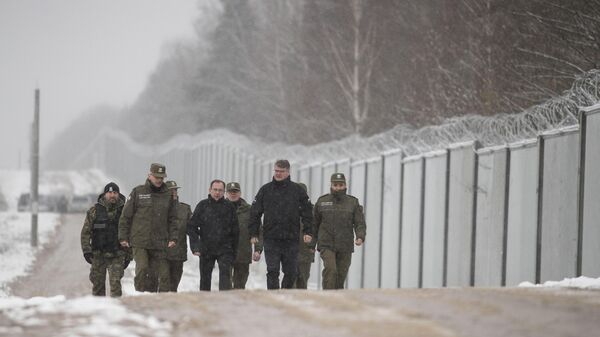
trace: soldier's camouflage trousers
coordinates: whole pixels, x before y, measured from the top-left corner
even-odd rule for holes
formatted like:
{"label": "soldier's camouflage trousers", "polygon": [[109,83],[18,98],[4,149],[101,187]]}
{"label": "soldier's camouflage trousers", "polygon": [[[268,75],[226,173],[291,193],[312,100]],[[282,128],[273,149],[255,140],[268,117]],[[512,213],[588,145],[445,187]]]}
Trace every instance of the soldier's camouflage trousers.
{"label": "soldier's camouflage trousers", "polygon": [[124,270],[123,266],[125,257],[124,254],[119,254],[113,257],[106,257],[104,253],[98,251],[93,253],[93,258],[89,277],[92,284],[92,291],[94,296],[106,296],[106,274],[108,269],[109,278],[110,292],[111,297],[118,297],[122,295],[121,280],[124,274]]}
{"label": "soldier's camouflage trousers", "polygon": [[343,289],[351,262],[352,252],[338,252],[326,249],[320,251],[320,255],[323,261],[324,268],[322,274],[322,285],[323,289]]}
{"label": "soldier's camouflage trousers", "polygon": [[166,254],[164,250],[159,250],[138,248],[134,247],[133,250],[133,257],[136,264],[135,271],[134,286],[136,291],[142,292],[145,291],[152,291],[152,289],[156,289],[156,285],[149,284],[150,281],[146,282],[154,275],[158,275],[158,292],[166,292],[170,290],[169,283],[169,269],[166,258]]}

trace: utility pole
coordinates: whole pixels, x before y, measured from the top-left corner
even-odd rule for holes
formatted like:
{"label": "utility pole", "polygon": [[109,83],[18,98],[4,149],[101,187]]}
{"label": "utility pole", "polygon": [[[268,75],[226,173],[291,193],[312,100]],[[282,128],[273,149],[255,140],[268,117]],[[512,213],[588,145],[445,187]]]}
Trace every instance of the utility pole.
{"label": "utility pole", "polygon": [[31,247],[37,247],[38,243],[38,211],[39,207],[38,198],[39,168],[39,139],[40,119],[39,115],[40,105],[40,94],[39,89],[35,89],[35,100],[34,121],[32,127],[32,135],[31,139],[32,143],[31,148],[31,191],[30,195],[31,203]]}

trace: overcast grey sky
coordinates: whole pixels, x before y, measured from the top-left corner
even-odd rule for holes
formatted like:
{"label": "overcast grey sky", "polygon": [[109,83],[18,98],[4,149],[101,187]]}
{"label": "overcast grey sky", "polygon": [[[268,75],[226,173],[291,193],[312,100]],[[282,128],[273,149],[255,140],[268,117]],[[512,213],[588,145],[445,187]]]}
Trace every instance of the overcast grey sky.
{"label": "overcast grey sky", "polygon": [[41,145],[43,149],[50,139],[67,126],[70,121],[89,108],[104,103],[120,107],[132,104],[159,60],[162,48],[175,40],[191,39],[194,35],[193,22],[198,13],[195,0],[0,0],[0,115],[2,122],[0,137],[2,151],[0,155],[0,169],[19,167],[19,153],[21,153],[21,168],[28,168],[29,144],[28,135],[33,116],[35,87],[39,87],[41,91]]}

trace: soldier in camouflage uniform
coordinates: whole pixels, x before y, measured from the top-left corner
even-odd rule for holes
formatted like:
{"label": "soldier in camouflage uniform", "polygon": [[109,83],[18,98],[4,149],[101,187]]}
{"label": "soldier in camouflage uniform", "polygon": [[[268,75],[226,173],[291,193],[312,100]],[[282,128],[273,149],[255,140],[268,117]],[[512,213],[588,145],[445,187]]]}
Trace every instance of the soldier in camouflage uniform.
{"label": "soldier in camouflage uniform", "polygon": [[250,221],[250,205],[244,199],[240,197],[241,193],[240,184],[237,182],[229,182],[226,187],[227,199],[233,203],[236,208],[239,226],[239,236],[237,256],[232,265],[232,281],[234,289],[244,289],[249,275],[249,267],[252,261],[259,261],[262,253],[262,234],[259,238],[259,241],[254,244],[254,252],[253,252],[248,229],[248,225]]}
{"label": "soldier in camouflage uniform", "polygon": [[119,187],[112,182],[105,186],[104,191],[98,198],[98,202],[88,210],[81,233],[81,246],[85,260],[91,264],[90,277],[92,284],[92,292],[94,296],[106,296],[105,282],[107,269],[109,275],[110,293],[111,297],[118,297],[122,295],[121,280],[124,274],[124,269],[129,262],[126,248],[121,247],[118,240],[118,228],[119,220],[125,201],[125,197],[119,193]]}
{"label": "soldier in camouflage uniform", "polygon": [[360,246],[365,241],[366,227],[363,209],[356,197],[346,194],[346,181],[343,173],[334,173],[331,177],[331,193],[321,196],[317,201],[314,208],[315,229],[317,234],[317,246],[324,265],[322,285],[324,289],[343,289],[344,285],[351,262],[351,256],[354,250],[354,244]]}
{"label": "soldier in camouflage uniform", "polygon": [[[187,259],[187,244],[186,240],[187,224],[192,215],[191,206],[185,203],[178,202],[177,210],[178,234],[179,235],[176,246],[171,248],[167,248],[167,261],[169,266],[170,284],[170,291],[176,292],[183,273],[183,264]],[[171,193],[174,200],[179,201],[178,196],[178,189],[180,188],[175,181],[167,181],[166,184]]]}
{"label": "soldier in camouflage uniform", "polygon": [[[311,265],[314,261],[315,249],[316,244],[316,240],[314,240],[309,243],[304,243],[302,229],[302,224],[300,221],[299,238],[298,268],[298,273],[295,284],[295,288],[300,289],[307,289],[307,282],[310,276]],[[306,185],[302,183],[298,183],[306,192],[307,190]]]}
{"label": "soldier in camouflage uniform", "polygon": [[149,270],[150,266],[157,266],[159,283],[158,291],[165,292],[170,290],[169,281],[169,271],[166,259],[166,249],[175,247],[178,238],[177,221],[177,201],[172,198],[171,193],[163,181],[166,176],[166,167],[161,164],[153,163],[150,168],[150,172],[145,184],[134,187],[126,202],[119,223],[119,241],[122,247],[133,247],[133,255],[136,265],[134,284],[136,291],[146,291],[146,284],[147,274],[153,274]]}

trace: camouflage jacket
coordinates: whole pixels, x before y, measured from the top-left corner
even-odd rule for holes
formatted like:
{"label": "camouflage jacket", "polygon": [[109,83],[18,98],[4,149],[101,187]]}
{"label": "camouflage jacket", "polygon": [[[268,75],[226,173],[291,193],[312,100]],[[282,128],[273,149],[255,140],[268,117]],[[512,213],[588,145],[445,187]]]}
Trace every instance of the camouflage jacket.
{"label": "camouflage jacket", "polygon": [[[239,239],[237,256],[234,263],[246,263],[250,264],[252,261],[252,243],[251,245],[248,226],[250,223],[250,206],[244,199],[240,199],[239,203],[234,203],[237,208],[237,214],[239,225]],[[259,242],[255,244],[255,250],[261,252],[262,252],[262,229],[259,236]]]}
{"label": "camouflage jacket", "polygon": [[365,216],[364,218],[363,208],[359,203],[358,199],[345,193],[339,195],[327,194],[320,197],[317,201],[314,208],[315,230],[317,234],[317,243],[319,251],[325,249],[329,249],[337,251],[350,252],[354,252],[354,236],[365,240],[366,231]]}
{"label": "camouflage jacket", "polygon": [[[96,220],[97,205],[93,205],[87,212],[82,229],[80,238],[82,251],[84,254],[93,252],[92,241],[94,224]],[[117,214],[119,209],[123,208],[124,202],[124,195],[119,195],[116,205],[111,205],[106,202],[101,195],[98,199],[98,203],[106,209],[109,219],[113,219]],[[104,252],[107,257],[113,256],[114,254],[121,255],[118,251],[113,252]],[[115,242],[115,246],[118,246],[118,242]]]}
{"label": "camouflage jacket", "polygon": [[185,203],[179,202],[177,208],[178,238],[176,246],[171,248],[167,248],[167,259],[177,261],[187,261],[187,239],[186,241],[187,224],[191,217],[192,213],[190,205]]}
{"label": "camouflage jacket", "polygon": [[145,185],[140,185],[134,188],[127,199],[119,223],[119,241],[128,241],[131,247],[147,249],[166,249],[167,245],[167,241],[177,241],[178,236],[177,223],[177,211],[176,207],[178,202],[172,198],[171,193],[164,183],[158,191],[154,191],[150,181],[147,179]]}

